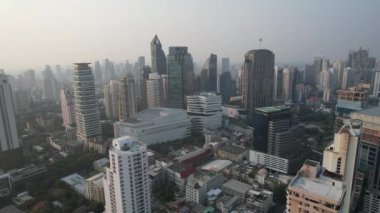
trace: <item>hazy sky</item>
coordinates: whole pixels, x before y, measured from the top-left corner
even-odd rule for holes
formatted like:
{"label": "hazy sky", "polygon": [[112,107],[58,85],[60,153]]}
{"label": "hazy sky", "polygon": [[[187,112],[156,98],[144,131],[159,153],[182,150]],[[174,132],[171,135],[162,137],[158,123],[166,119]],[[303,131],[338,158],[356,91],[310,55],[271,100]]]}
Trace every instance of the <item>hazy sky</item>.
{"label": "hazy sky", "polygon": [[260,0],[150,0],[0,0],[0,67],[7,72],[18,72],[28,68],[40,69],[46,64],[54,65],[58,64],[65,65],[81,61],[92,62],[97,59],[109,58],[114,61],[122,61],[128,59],[133,63],[140,54],[146,56],[146,61],[150,65],[150,42],[154,34],[158,34],[167,55],[169,46],[181,45],[187,46],[195,61],[202,63],[210,52],[215,53],[220,57],[230,57],[233,62],[239,63],[243,61],[244,53],[251,49],[259,48],[258,38],[263,37],[263,47],[272,50],[276,56],[276,63],[298,63],[311,62],[316,55],[322,55],[333,60],[340,58],[346,59],[350,49],[357,49],[361,46],[370,50],[370,54],[380,59],[380,0],[367,0],[363,1],[353,0]]}

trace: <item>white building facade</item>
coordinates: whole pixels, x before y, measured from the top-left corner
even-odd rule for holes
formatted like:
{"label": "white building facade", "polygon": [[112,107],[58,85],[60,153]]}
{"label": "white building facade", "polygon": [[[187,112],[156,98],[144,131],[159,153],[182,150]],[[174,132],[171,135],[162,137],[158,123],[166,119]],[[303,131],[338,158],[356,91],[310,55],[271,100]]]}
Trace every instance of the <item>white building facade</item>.
{"label": "white building facade", "polygon": [[148,108],[156,107],[160,107],[164,106],[164,104],[163,99],[164,101],[163,94],[163,82],[159,74],[157,73],[150,73],[149,76],[149,81],[148,79],[146,83],[147,91],[147,102]]}
{"label": "white building facade", "polygon": [[104,178],[105,204],[105,213],[117,213],[122,212],[126,213],[143,212],[151,213],[150,187],[149,180],[149,171],[147,151],[146,145],[131,137],[125,136],[127,137],[116,138],[113,140],[112,145],[109,151],[110,161],[110,167],[106,169],[106,175]]}
{"label": "white building facade", "polygon": [[185,138],[190,135],[191,122],[185,110],[181,109],[163,108],[149,108],[151,109],[144,110],[138,113],[134,116],[124,121],[116,122],[114,124],[114,133],[115,137],[129,136],[133,137],[142,142],[148,145],[170,141]]}
{"label": "white building facade", "polygon": [[202,93],[199,95],[187,96],[187,112],[191,119],[192,123],[192,131],[195,133],[203,133],[204,129],[216,129],[221,127],[222,123],[222,103],[221,96],[213,93]]}

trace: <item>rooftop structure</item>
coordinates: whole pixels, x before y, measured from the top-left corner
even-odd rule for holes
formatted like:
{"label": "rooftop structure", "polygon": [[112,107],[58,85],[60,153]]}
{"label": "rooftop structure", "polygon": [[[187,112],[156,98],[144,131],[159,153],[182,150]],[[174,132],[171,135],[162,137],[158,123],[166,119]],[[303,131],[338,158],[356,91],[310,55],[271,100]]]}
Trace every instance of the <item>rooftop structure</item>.
{"label": "rooftop structure", "polygon": [[84,178],[78,174],[76,173],[69,175],[65,177],[61,178],[61,181],[65,182],[67,184],[80,194],[84,195]]}
{"label": "rooftop structure", "polygon": [[245,195],[249,190],[253,189],[253,186],[250,185],[236,180],[234,179],[230,179],[230,180],[223,184],[222,186],[222,190],[226,193],[234,196],[238,196],[240,200],[240,201],[244,201],[245,197]]}
{"label": "rooftop structure", "polygon": [[134,137],[148,145],[165,142],[173,140],[180,139],[187,137],[190,133],[190,120],[185,110],[181,109],[161,108],[149,108],[151,109],[144,110],[138,113],[134,116],[125,120],[126,121],[115,122],[114,125],[115,137],[128,136]]}
{"label": "rooftop structure", "polygon": [[232,164],[232,161],[228,160],[215,160],[201,167],[203,168],[200,169],[207,171],[219,172],[226,168]]}

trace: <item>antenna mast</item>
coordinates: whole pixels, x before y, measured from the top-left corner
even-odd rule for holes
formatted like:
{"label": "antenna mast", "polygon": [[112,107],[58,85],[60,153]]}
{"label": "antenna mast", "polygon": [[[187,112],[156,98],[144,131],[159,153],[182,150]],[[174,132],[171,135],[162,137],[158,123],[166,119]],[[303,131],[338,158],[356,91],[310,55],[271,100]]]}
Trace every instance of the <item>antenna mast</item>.
{"label": "antenna mast", "polygon": [[261,50],[262,46],[262,43],[263,39],[261,38],[259,38],[260,48]]}

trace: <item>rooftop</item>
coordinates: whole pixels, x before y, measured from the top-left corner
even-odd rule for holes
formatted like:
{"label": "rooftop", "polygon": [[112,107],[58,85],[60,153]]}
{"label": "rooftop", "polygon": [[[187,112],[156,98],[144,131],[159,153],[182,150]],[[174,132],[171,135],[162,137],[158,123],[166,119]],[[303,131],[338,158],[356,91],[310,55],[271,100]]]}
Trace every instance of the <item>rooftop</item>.
{"label": "rooftop", "polygon": [[234,179],[230,179],[230,180],[223,184],[223,188],[227,188],[240,193],[244,194],[248,191],[254,187],[250,185],[236,180]]}
{"label": "rooftop", "polygon": [[338,203],[343,199],[344,191],[344,190],[341,186],[341,184],[335,184],[340,181],[324,176],[320,176],[319,178],[309,178],[299,175],[291,182],[290,187],[293,187],[301,189],[309,193],[311,193],[331,199]]}
{"label": "rooftop", "polygon": [[372,107],[374,108],[370,108],[356,112],[353,113],[368,115],[371,116],[380,116],[380,107]]}
{"label": "rooftop", "polygon": [[99,187],[102,188],[103,186],[103,178],[105,174],[104,173],[101,173],[97,174],[85,180],[88,181],[89,181],[93,183]]}
{"label": "rooftop", "polygon": [[206,165],[205,165],[200,169],[205,170],[211,171],[218,172],[222,170],[232,164],[232,161],[228,160],[216,160],[211,162]]}
{"label": "rooftop", "polygon": [[223,151],[235,154],[239,154],[244,152],[248,150],[247,149],[243,147],[230,144],[220,147],[220,150],[224,150]]}
{"label": "rooftop", "polygon": [[68,176],[61,178],[61,182],[62,181],[64,182],[76,190],[78,193],[83,194],[84,194],[84,178],[78,174],[76,173],[75,173]]}
{"label": "rooftop", "polygon": [[273,106],[265,107],[257,108],[254,110],[266,113],[277,112],[279,112],[286,109],[290,109],[289,107],[285,105],[280,105],[282,106]]}
{"label": "rooftop", "polygon": [[144,147],[146,147],[146,145],[138,141],[134,138],[129,136],[124,136],[122,137],[121,137],[113,139],[112,143],[113,149],[115,149],[124,152],[132,152],[137,151]]}
{"label": "rooftop", "polygon": [[155,108],[150,108],[137,113],[134,117],[129,118],[124,122],[129,123],[139,123],[141,122],[154,120],[158,118],[176,114],[179,113],[183,113],[187,115],[187,114],[186,110],[180,109],[168,108],[159,107]]}

